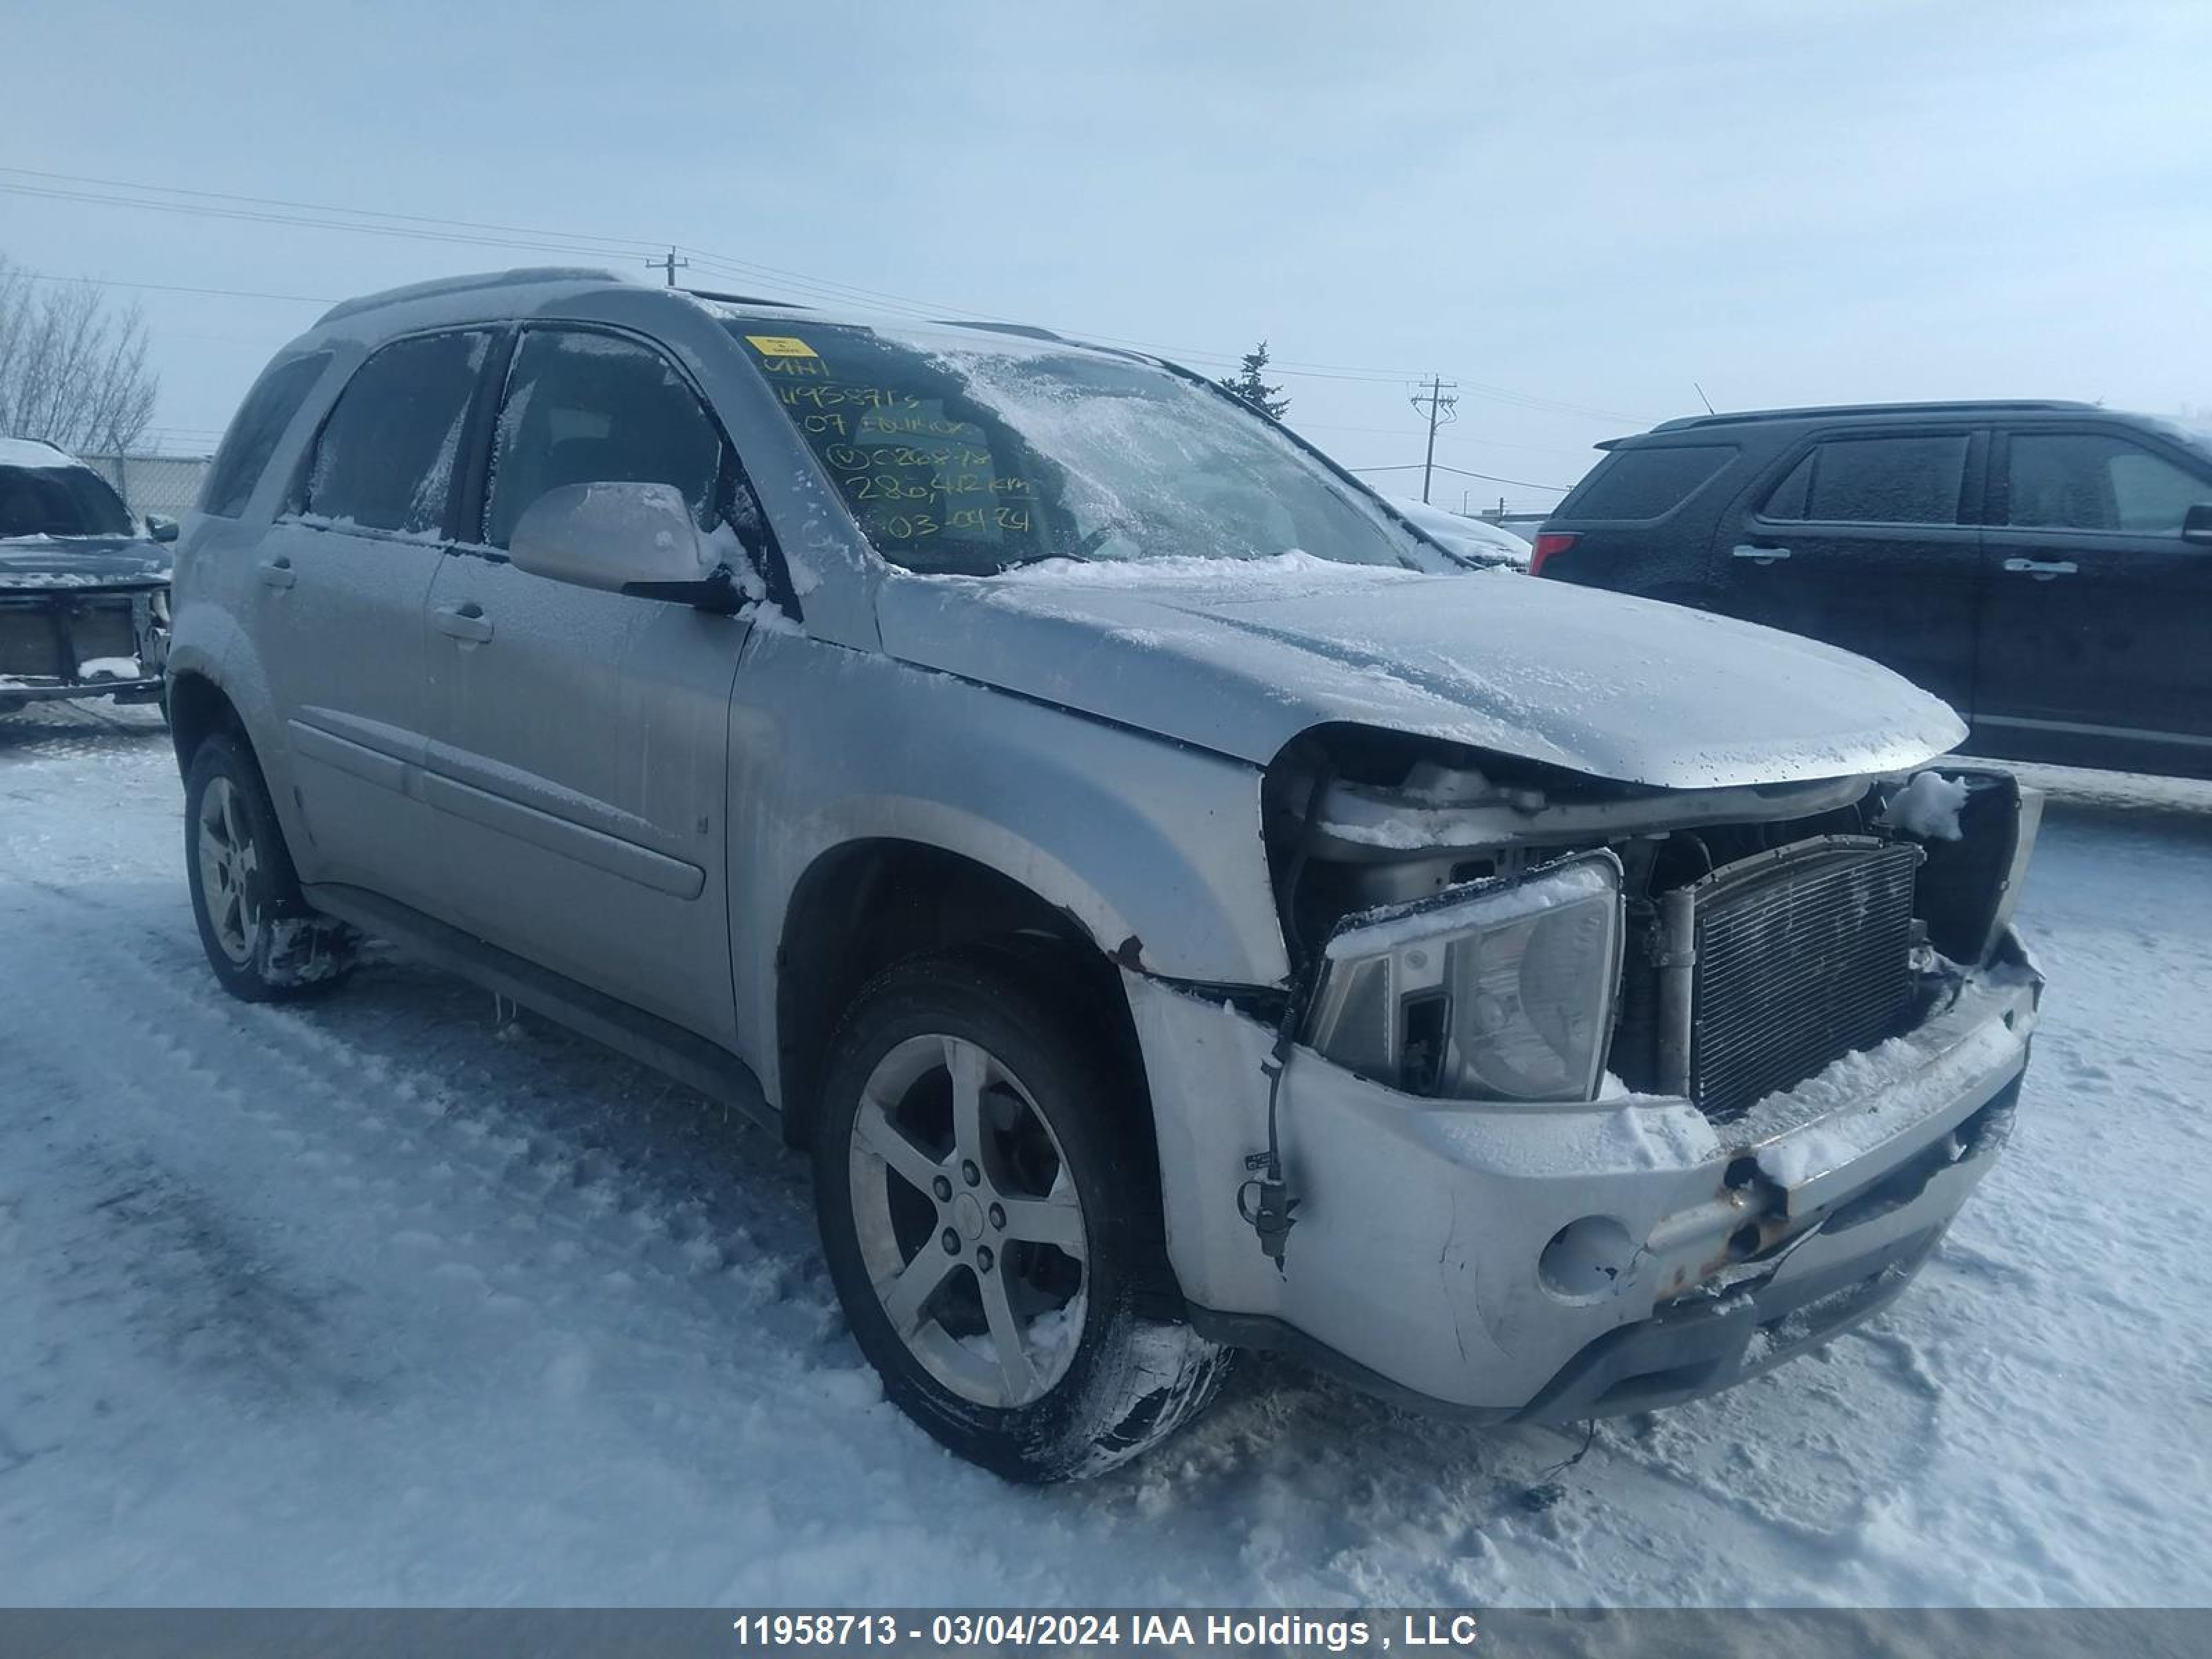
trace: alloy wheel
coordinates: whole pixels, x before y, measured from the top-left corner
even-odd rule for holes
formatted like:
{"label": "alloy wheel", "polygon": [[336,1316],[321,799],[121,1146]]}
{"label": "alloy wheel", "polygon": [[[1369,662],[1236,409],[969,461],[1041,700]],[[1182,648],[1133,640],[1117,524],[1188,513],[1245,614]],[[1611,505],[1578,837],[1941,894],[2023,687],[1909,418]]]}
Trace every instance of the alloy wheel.
{"label": "alloy wheel", "polygon": [[890,1050],[871,1072],[854,1114],[848,1157],[854,1214],[861,1255],[878,1300],[899,1340],[935,1380],[968,1401],[1000,1410],[1022,1407],[1045,1395],[1066,1373],[1082,1337],[1088,1284],[1088,1241],[1083,1210],[1058,1139],[1029,1091],[1002,1061],[976,1043],[946,1034],[912,1037]]}
{"label": "alloy wheel", "polygon": [[197,848],[202,901],[218,945],[230,962],[243,966],[252,959],[262,926],[255,889],[260,862],[241,794],[228,778],[218,775],[210,780],[202,793],[198,806]]}

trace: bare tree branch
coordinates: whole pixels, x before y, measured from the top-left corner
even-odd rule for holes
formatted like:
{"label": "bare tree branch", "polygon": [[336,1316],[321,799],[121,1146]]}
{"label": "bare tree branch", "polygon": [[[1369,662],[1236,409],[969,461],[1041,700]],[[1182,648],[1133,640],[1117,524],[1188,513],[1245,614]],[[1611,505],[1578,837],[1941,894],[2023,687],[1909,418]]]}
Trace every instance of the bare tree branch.
{"label": "bare tree branch", "polygon": [[116,307],[92,283],[41,283],[0,256],[0,435],[44,439],[73,453],[125,453],[143,435],[154,411],[159,381],[147,364],[148,345],[143,319],[137,307]]}

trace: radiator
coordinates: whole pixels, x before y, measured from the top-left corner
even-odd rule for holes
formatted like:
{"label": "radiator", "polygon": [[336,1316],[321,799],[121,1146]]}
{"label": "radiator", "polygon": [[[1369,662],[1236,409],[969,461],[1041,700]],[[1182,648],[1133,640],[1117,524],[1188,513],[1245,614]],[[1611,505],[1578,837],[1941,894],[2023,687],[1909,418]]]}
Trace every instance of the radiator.
{"label": "radiator", "polygon": [[1872,1046],[1899,1032],[1911,998],[1911,911],[1915,876],[1923,855],[1917,847],[1854,836],[1833,836],[1758,855],[1720,868],[1691,888],[1695,957],[1690,981],[1689,1093],[1703,1111],[1718,1120],[1738,1115],[1762,1097],[1808,1079],[1844,1054]]}

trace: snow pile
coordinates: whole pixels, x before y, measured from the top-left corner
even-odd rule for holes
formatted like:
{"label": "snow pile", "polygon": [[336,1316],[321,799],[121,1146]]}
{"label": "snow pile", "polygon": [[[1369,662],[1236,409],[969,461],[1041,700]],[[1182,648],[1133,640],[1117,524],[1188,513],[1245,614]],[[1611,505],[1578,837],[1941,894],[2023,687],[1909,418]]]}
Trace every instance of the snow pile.
{"label": "snow pile", "polygon": [[1883,825],[1923,840],[1958,841],[1962,836],[1960,816],[1971,792],[1966,781],[1949,779],[1934,769],[1916,773],[1904,790],[1890,801],[1880,821]]}

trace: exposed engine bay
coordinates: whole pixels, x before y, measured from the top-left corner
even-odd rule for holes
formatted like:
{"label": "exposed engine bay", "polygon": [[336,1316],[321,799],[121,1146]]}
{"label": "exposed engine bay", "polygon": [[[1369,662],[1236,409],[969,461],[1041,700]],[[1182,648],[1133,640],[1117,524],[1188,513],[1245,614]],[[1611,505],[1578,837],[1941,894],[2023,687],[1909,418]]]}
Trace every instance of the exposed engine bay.
{"label": "exposed engine bay", "polygon": [[1300,740],[1270,771],[1264,799],[1272,872],[1295,969],[1295,1016],[1305,1041],[1361,1074],[1419,1096],[1504,1102],[1589,1099],[1605,1092],[1686,1096],[1719,1120],[1913,1025],[1949,999],[2002,939],[2039,814],[2040,798],[2001,770],[1947,766],[1906,775],[1691,791],[1630,786],[1361,729],[1336,727]]}

